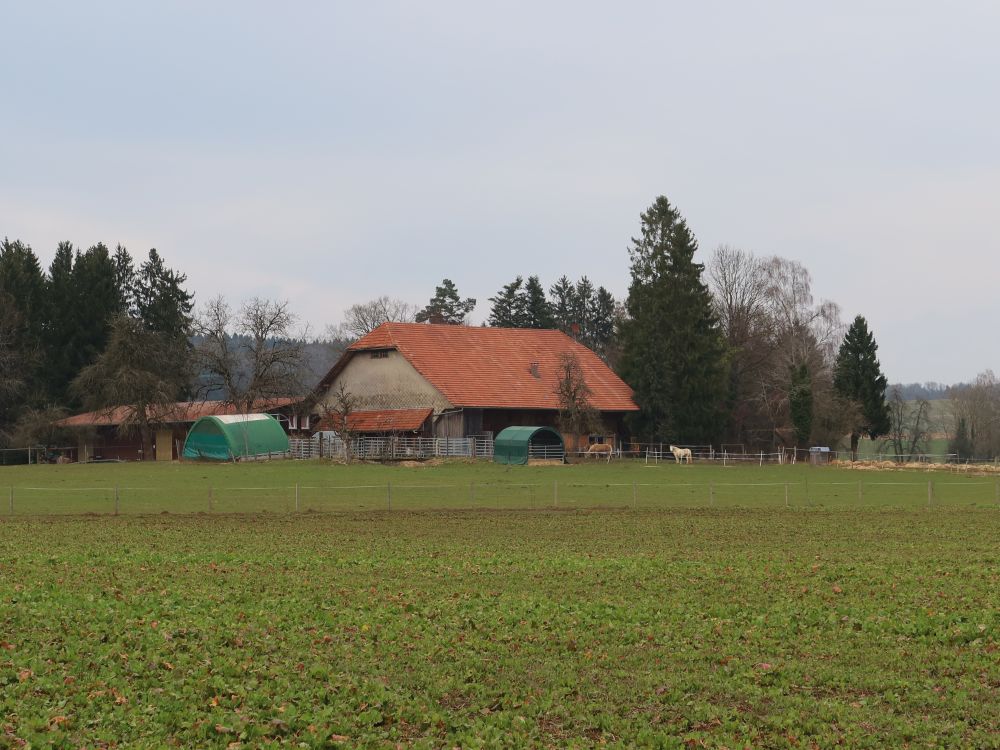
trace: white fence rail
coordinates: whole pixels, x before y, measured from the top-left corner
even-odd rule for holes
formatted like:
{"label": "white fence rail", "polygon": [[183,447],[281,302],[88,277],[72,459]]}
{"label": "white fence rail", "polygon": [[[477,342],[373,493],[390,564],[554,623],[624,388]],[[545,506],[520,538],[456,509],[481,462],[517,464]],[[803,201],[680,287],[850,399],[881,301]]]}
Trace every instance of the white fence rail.
{"label": "white fence rail", "polygon": [[[351,457],[364,460],[416,460],[435,457],[491,458],[493,454],[493,439],[488,437],[446,438],[390,437],[360,437],[351,441],[350,450]],[[290,438],[290,454],[292,458],[302,459],[321,458],[347,458],[348,446],[337,436],[327,436],[320,434],[307,439]]]}

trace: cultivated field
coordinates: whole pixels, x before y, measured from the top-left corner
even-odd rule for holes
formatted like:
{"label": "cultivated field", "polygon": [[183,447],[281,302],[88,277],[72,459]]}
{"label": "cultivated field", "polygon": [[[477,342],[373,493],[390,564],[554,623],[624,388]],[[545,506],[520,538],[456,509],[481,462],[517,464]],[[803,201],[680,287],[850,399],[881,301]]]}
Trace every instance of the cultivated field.
{"label": "cultivated field", "polygon": [[[955,498],[926,500],[926,474],[865,474],[867,498],[886,480],[882,500],[856,501],[856,472],[794,467],[723,469],[625,466],[510,469],[456,463],[432,468],[337,467],[289,463],[233,467],[163,466],[24,467],[1,475],[19,503],[29,486],[156,485],[188,515],[0,516],[0,747],[40,747],[483,746],[831,747],[999,747],[1000,736],[1000,510],[993,503],[993,484],[954,485]],[[421,485],[412,502],[438,507],[431,485],[560,485],[558,505],[538,490],[535,509],[498,509],[476,495],[472,510],[416,510],[393,490],[393,509],[283,513],[273,504],[268,513],[236,514],[199,506],[210,484],[217,504],[233,487],[306,485]],[[664,495],[630,509],[632,482],[670,485]],[[829,493],[784,505],[784,480],[804,491]],[[629,490],[616,508],[583,507],[600,504],[618,484]],[[675,502],[686,485],[706,494]]]}

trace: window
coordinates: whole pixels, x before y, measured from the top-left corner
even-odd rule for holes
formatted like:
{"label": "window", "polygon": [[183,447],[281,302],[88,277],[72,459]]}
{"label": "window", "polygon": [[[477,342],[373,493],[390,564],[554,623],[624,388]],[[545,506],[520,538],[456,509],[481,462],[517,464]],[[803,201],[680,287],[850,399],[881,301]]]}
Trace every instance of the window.
{"label": "window", "polygon": [[373,350],[370,355],[372,359],[381,359],[388,358],[388,354],[389,354],[388,350]]}

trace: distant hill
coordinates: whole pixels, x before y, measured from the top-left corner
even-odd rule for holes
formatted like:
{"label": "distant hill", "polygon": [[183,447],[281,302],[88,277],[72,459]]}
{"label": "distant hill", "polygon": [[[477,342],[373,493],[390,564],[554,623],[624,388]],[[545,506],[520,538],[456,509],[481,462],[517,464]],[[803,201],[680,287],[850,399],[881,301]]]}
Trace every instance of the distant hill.
{"label": "distant hill", "polygon": [[924,399],[931,401],[946,399],[949,395],[949,390],[955,387],[959,387],[964,384],[949,385],[933,382],[925,382],[927,383],[890,384],[887,394],[891,394],[894,388],[899,388],[901,392],[903,399],[909,401],[919,399]]}
{"label": "distant hill", "polygon": [[[305,342],[305,372],[303,378],[305,386],[310,389],[317,384],[339,358],[350,344],[351,340],[337,339],[329,339]],[[221,400],[226,398],[227,394],[222,391],[214,391],[208,396],[209,400]],[[244,337],[232,337],[233,344],[239,344]],[[192,344],[198,344],[198,337],[191,337]],[[203,376],[198,378],[198,382],[204,382],[205,378]]]}

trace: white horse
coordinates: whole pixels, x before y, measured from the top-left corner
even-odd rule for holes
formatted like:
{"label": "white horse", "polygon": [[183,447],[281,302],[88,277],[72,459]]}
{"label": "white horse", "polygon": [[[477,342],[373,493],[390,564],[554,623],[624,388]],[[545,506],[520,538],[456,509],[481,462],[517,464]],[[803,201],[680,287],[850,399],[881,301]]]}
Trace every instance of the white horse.
{"label": "white horse", "polygon": [[691,449],[678,447],[670,444],[669,448],[674,456],[676,463],[684,462],[690,464],[692,461],[692,453]]}

